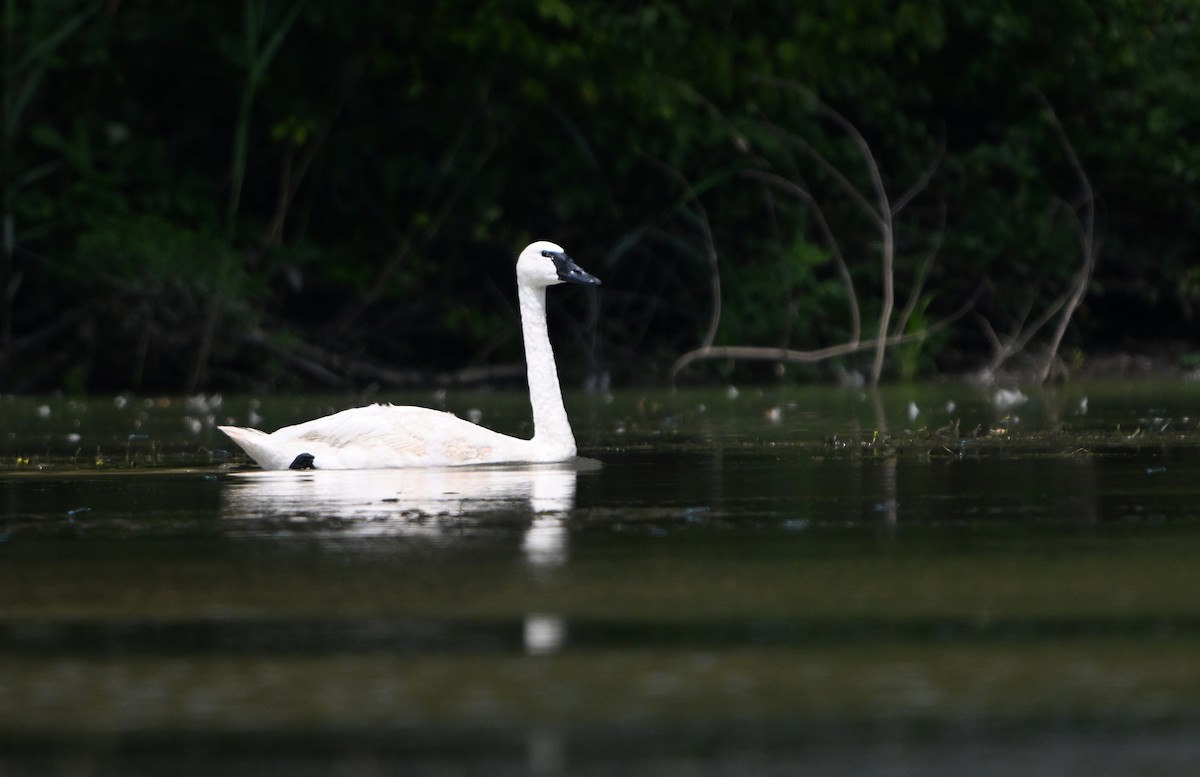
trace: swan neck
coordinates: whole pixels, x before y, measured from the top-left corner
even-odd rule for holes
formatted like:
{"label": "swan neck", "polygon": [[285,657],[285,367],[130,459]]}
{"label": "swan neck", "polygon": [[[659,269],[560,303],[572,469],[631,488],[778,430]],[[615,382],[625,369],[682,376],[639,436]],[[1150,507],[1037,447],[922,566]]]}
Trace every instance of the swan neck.
{"label": "swan neck", "polygon": [[575,443],[564,406],[553,353],[548,334],[546,316],[546,290],[519,284],[518,292],[534,431],[533,440],[563,450],[569,449],[568,457],[575,454]]}

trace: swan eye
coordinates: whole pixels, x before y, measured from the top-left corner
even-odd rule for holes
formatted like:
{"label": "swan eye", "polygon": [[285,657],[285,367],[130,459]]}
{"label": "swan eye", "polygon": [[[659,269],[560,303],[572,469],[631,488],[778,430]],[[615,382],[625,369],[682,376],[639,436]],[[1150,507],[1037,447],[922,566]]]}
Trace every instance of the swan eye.
{"label": "swan eye", "polygon": [[542,256],[548,258],[552,258],[554,257],[554,253],[548,250],[543,250],[541,253]]}

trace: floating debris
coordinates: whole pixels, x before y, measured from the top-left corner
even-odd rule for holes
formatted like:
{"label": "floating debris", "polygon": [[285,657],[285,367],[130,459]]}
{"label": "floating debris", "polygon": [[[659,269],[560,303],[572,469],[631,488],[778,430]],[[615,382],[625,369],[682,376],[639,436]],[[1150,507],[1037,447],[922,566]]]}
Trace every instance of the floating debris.
{"label": "floating debris", "polygon": [[995,407],[999,409],[1006,409],[1021,405],[1028,401],[1028,396],[1018,389],[1006,389],[1000,388],[992,395],[992,402]]}

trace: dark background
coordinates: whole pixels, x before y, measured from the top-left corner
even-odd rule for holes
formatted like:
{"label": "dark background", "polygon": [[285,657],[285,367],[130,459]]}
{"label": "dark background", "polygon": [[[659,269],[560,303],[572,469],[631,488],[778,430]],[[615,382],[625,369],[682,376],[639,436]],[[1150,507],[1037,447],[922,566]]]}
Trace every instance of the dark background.
{"label": "dark background", "polygon": [[[917,378],[975,369],[1035,368],[1069,312],[1059,362],[1076,371],[1113,352],[1154,355],[1167,368],[1194,368],[1200,360],[1197,176],[1200,172],[1200,6],[1188,0],[726,2],[258,2],[4,2],[3,250],[0,279],[0,389],[7,391],[305,389],[502,379],[522,358],[511,271],[517,252],[531,239],[554,239],[605,283],[598,294],[553,290],[551,325],[566,382],[661,383],[679,356],[703,344],[817,349],[854,339],[855,326],[833,245],[845,259],[867,340],[879,326],[884,240],[875,213],[894,209],[896,298],[889,334],[932,333],[888,350],[882,378]],[[872,368],[870,350],[787,369],[804,381]],[[770,365],[718,361],[689,366],[687,378],[776,376]],[[1086,267],[1085,294],[1074,309],[1063,303]],[[720,319],[714,323],[714,260],[720,284]],[[881,207],[870,163],[875,163],[886,200]],[[1010,359],[995,343],[1015,334]]]}

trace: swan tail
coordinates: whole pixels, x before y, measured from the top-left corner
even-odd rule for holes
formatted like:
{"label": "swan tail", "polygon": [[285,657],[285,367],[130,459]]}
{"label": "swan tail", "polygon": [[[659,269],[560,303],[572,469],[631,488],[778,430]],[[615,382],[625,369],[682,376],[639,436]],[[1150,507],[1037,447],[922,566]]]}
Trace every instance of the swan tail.
{"label": "swan tail", "polygon": [[218,426],[217,428],[229,437],[263,468],[272,468],[269,463],[273,458],[264,443],[270,435],[257,429],[231,426]]}

